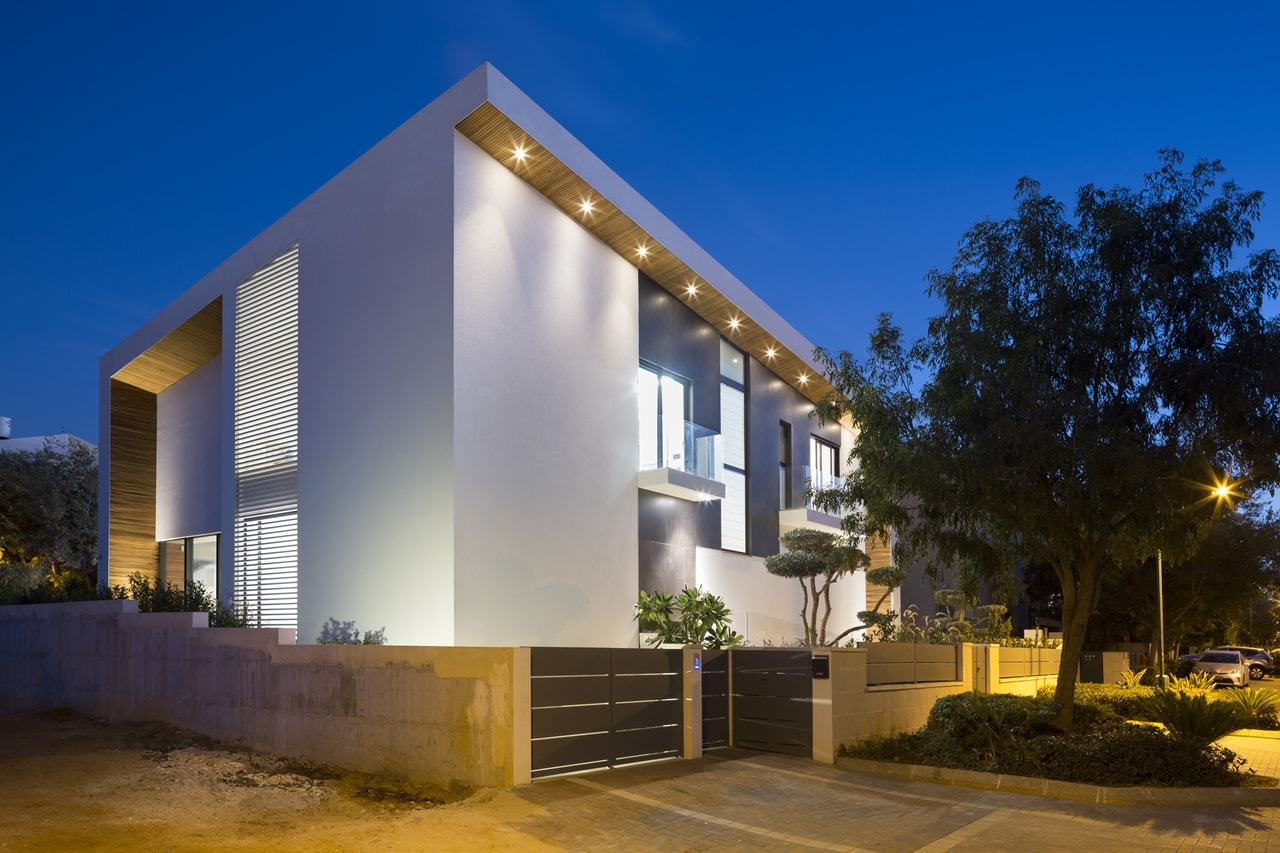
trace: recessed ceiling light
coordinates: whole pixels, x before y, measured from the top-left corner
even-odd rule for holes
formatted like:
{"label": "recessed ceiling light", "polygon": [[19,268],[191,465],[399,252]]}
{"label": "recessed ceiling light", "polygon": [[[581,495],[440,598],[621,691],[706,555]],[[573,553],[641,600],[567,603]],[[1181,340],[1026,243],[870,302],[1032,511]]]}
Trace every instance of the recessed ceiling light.
{"label": "recessed ceiling light", "polygon": [[736,331],[742,323],[738,317],[732,317],[729,321],[729,325],[731,329]]}
{"label": "recessed ceiling light", "polygon": [[528,153],[524,145],[517,145],[514,150],[514,157],[519,162],[524,162],[528,155]]}
{"label": "recessed ceiling light", "polygon": [[696,282],[690,282],[687,286],[686,290],[687,296],[691,297],[697,294],[698,291]]}
{"label": "recessed ceiling light", "polygon": [[644,259],[648,257],[649,251],[646,245],[641,245],[637,247],[637,254],[640,259]]}
{"label": "recessed ceiling light", "polygon": [[582,201],[580,206],[581,212],[585,215],[590,214],[594,211],[594,206],[591,200],[587,199],[587,200]]}
{"label": "recessed ceiling light", "polygon": [[807,374],[801,374],[799,377],[799,383],[802,385],[806,385],[808,381],[808,377]]}
{"label": "recessed ceiling light", "polygon": [[766,349],[765,354],[768,359],[772,360],[776,357],[777,353],[775,348],[771,346]]}

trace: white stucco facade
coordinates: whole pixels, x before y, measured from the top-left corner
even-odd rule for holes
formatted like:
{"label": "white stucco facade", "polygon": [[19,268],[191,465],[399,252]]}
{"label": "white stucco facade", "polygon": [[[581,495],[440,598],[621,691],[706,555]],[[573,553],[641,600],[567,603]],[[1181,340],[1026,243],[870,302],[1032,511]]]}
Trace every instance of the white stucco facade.
{"label": "white stucco facade", "polygon": [[[494,69],[485,65],[456,85],[218,267],[102,359],[101,370],[103,441],[102,539],[117,541],[99,567],[104,580],[127,574],[155,542],[218,533],[219,594],[231,600],[256,566],[235,454],[254,441],[237,408],[237,382],[248,382],[235,325],[258,322],[237,303],[237,287],[296,246],[296,383],[280,416],[296,423],[296,444],[280,451],[297,526],[287,542],[295,567],[298,640],[311,641],[329,617],[377,629],[397,644],[614,646],[635,643],[632,606],[640,588],[682,564],[683,578],[725,597],[754,641],[786,642],[799,633],[798,586],[765,573],[763,554],[777,549],[779,464],[776,409],[795,424],[798,455],[808,446],[805,377],[817,377],[802,337]],[[741,553],[720,550],[719,506],[687,497],[658,501],[637,485],[640,432],[637,369],[653,363],[690,383],[693,411],[714,422],[720,335],[749,357],[746,416],[749,549]],[[608,221],[579,216],[465,120],[483,107],[536,143],[538,155],[612,205]],[[691,271],[706,289],[705,304],[652,297]],[[716,325],[721,302],[768,334],[741,341]],[[863,606],[861,577],[842,581],[835,619],[846,624]],[[651,268],[623,247],[636,233],[675,260]],[[835,425],[814,438],[847,448],[848,436]]]}

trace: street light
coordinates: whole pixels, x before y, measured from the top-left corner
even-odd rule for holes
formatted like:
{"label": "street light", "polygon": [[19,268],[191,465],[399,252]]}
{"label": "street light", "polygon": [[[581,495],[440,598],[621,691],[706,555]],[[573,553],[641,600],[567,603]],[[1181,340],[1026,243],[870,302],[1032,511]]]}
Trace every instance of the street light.
{"label": "street light", "polygon": [[[1157,637],[1158,646],[1157,653],[1158,669],[1156,683],[1157,687],[1161,688],[1165,687],[1165,670],[1164,655],[1165,651],[1163,593],[1162,549],[1157,548],[1157,597],[1158,614]],[[1230,508],[1230,498],[1242,496],[1235,489],[1240,484],[1227,481],[1223,481],[1214,485],[1210,490],[1210,497],[1216,500],[1218,506],[1225,500]]]}

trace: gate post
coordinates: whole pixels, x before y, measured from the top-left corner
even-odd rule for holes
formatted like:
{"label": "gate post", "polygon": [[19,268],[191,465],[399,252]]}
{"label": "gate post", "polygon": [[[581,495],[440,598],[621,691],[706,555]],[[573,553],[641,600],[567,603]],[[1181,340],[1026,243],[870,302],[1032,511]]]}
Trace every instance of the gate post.
{"label": "gate post", "polygon": [[702,758],[703,733],[702,728],[702,648],[698,646],[684,646],[683,649],[682,684],[683,732],[682,758],[687,759]]}

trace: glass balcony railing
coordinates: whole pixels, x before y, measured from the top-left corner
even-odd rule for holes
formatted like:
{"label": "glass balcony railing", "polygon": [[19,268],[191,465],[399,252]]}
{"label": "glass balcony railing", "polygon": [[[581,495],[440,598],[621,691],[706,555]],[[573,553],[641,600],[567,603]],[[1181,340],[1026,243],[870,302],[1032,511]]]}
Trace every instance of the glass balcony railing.
{"label": "glass balcony railing", "polygon": [[[840,518],[846,514],[843,506],[833,512],[827,509],[818,509],[812,499],[812,492],[843,487],[843,479],[825,472],[813,469],[808,466],[800,466],[797,472],[796,468],[781,468],[779,480],[781,509],[807,509],[816,510]],[[793,475],[798,473],[801,478],[797,481]]]}
{"label": "glass balcony railing", "polygon": [[664,468],[674,469],[706,479],[723,482],[722,465],[723,461],[722,436],[711,429],[680,419],[659,418],[656,433],[654,429],[641,430],[640,471]]}

